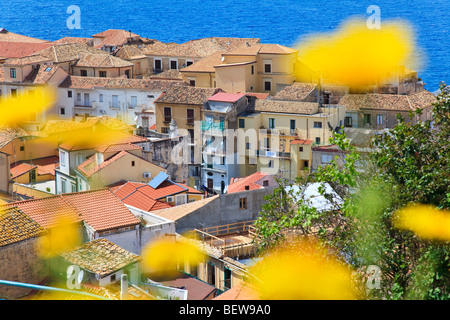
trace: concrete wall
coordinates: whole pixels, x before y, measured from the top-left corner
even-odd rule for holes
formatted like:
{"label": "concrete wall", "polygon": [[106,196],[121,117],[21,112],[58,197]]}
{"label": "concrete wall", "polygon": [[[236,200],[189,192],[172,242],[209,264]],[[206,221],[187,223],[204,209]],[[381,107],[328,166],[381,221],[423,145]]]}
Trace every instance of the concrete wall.
{"label": "concrete wall", "polygon": [[10,176],[10,165],[8,157],[9,156],[5,153],[0,152],[0,192],[2,192],[9,193],[10,185],[9,186]]}
{"label": "concrete wall", "polygon": [[[261,205],[265,202],[264,197],[272,192],[273,188],[267,188],[263,189],[246,191],[228,194],[222,194],[216,199],[207,204],[186,216],[176,221],[176,232],[181,233],[198,228],[204,228],[227,224],[253,220],[257,218],[260,211]],[[247,197],[247,209],[240,209],[240,198],[244,198]]]}

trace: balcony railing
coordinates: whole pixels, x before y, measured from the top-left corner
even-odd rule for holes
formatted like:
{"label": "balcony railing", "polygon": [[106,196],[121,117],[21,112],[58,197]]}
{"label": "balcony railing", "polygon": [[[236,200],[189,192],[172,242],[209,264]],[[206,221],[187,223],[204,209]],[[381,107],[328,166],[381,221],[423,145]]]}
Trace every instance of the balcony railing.
{"label": "balcony railing", "polygon": [[219,123],[202,121],[201,126],[201,128],[203,132],[207,132],[214,133],[223,134],[223,133],[225,129],[224,123],[220,122]]}
{"label": "balcony railing", "polygon": [[268,150],[256,150],[257,157],[258,156],[262,157],[281,158],[290,158],[290,154],[289,152],[285,152]]}

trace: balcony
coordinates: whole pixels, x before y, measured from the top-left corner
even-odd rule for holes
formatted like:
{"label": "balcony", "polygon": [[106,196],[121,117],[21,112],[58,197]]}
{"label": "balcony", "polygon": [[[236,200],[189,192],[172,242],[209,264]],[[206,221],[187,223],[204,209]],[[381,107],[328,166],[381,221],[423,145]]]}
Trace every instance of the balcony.
{"label": "balcony", "polygon": [[289,152],[275,151],[268,149],[265,149],[261,150],[256,150],[256,155],[260,157],[279,158],[290,158],[290,154]]}
{"label": "balcony", "polygon": [[225,130],[224,123],[220,122],[219,123],[202,121],[201,124],[201,129],[203,134],[216,135],[223,135]]}

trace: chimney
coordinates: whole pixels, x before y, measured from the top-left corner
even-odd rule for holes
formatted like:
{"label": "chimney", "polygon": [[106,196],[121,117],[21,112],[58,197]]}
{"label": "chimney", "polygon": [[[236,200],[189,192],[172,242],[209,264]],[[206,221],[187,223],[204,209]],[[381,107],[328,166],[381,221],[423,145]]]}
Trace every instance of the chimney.
{"label": "chimney", "polygon": [[128,278],[127,274],[122,274],[121,277],[121,284],[120,299],[123,300],[127,300],[128,298]]}
{"label": "chimney", "polygon": [[250,44],[247,40],[246,43],[245,43],[248,48],[250,45]]}

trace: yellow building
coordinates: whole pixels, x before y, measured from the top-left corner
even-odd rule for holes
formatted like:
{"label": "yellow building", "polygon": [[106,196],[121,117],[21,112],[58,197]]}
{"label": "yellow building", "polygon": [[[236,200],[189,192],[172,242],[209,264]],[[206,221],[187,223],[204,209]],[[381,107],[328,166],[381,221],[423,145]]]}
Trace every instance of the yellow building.
{"label": "yellow building", "polygon": [[310,171],[312,161],[312,154],[311,147],[318,145],[328,145],[334,131],[342,126],[346,111],[339,105],[320,107],[318,103],[294,101],[261,100],[256,99],[254,112],[241,113],[238,117],[238,150],[241,168],[241,176],[246,176],[258,171],[281,175],[289,180]]}
{"label": "yellow building", "polygon": [[247,43],[237,49],[222,53],[221,63],[215,66],[215,77],[217,86],[227,92],[233,93],[240,92],[260,92],[269,93],[273,95],[278,91],[277,87],[289,85],[293,83],[296,79],[296,66],[298,63],[298,51],[278,44],[255,44]]}

